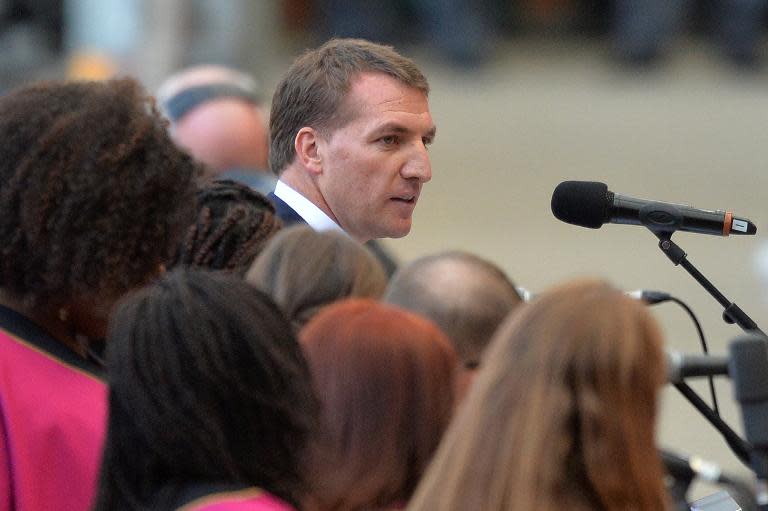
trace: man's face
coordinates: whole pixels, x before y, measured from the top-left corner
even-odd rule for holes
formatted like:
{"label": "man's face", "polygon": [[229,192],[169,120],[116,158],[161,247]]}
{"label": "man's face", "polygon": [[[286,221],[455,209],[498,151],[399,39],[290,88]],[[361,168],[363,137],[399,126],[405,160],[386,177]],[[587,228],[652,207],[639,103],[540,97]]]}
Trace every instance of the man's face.
{"label": "man's face", "polygon": [[431,179],[431,167],[426,146],[434,139],[435,129],[425,94],[381,73],[362,73],[353,79],[344,105],[351,112],[351,121],[318,141],[318,154],[321,160],[322,171],[317,178],[317,185],[332,216],[349,235],[360,241],[376,238],[405,236],[410,230],[412,215],[423,184]]}

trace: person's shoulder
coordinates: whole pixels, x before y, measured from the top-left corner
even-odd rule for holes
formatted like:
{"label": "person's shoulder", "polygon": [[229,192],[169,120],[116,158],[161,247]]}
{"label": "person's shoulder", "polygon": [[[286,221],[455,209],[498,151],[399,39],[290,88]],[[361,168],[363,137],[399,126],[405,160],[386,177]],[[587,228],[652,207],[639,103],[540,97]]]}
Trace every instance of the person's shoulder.
{"label": "person's shoulder", "polygon": [[276,213],[286,227],[287,226],[298,224],[305,224],[306,220],[300,215],[289,205],[283,200],[272,192],[267,195],[268,200],[270,200],[275,208]]}
{"label": "person's shoulder", "polygon": [[0,343],[3,347],[3,367],[12,368],[15,372],[22,373],[32,370],[41,374],[50,374],[52,378],[64,378],[53,387],[63,390],[69,385],[81,386],[84,382],[91,382],[99,388],[104,386],[104,369],[93,360],[83,358],[51,336],[28,318],[9,308],[0,305]]}
{"label": "person's shoulder", "polygon": [[256,488],[249,488],[241,490],[207,495],[199,498],[181,507],[176,511],[297,511],[292,506],[279,498],[264,491]]}

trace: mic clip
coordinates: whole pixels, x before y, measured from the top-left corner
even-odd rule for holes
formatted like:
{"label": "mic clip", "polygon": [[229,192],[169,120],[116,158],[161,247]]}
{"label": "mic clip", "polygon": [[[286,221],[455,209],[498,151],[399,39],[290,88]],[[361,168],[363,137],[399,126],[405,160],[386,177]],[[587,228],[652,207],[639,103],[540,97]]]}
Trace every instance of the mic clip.
{"label": "mic clip", "polygon": [[658,246],[662,251],[671,261],[676,266],[680,265],[687,257],[687,253],[674,242],[670,239],[673,232],[667,231],[655,231],[651,231],[660,239]]}
{"label": "mic clip", "polygon": [[679,228],[683,220],[680,210],[668,204],[657,202],[644,205],[638,212],[638,217],[642,224],[655,233],[660,232],[671,234]]}

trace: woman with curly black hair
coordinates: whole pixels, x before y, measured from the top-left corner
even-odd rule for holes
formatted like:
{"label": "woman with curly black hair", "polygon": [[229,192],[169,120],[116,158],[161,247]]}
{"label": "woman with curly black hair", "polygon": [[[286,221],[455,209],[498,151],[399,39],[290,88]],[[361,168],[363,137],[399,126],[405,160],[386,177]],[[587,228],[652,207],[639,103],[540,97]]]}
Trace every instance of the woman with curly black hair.
{"label": "woman with curly black hair", "polygon": [[317,422],[318,406],[313,393],[309,369],[289,324],[272,300],[236,276],[195,270],[175,270],[164,275],[158,282],[130,296],[115,309],[108,335],[108,359],[110,416],[96,511],[139,510],[168,511],[181,508],[187,511],[217,510],[290,511],[304,498],[303,466],[304,447]]}
{"label": "woman with curly black hair", "polygon": [[99,340],[105,337],[109,312],[119,296],[153,278],[170,255],[193,212],[197,164],[170,141],[166,129],[151,100],[134,80],[125,79],[106,82],[50,82],[23,87],[0,98],[0,261],[0,510],[88,509],[94,493],[99,456],[105,427],[106,393],[99,361]]}

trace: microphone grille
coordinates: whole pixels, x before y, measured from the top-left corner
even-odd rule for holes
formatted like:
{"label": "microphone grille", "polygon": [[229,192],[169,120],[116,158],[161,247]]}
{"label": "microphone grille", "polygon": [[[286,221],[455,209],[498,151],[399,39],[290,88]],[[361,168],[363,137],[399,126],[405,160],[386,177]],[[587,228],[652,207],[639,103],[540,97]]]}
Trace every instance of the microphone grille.
{"label": "microphone grille", "polygon": [[606,221],[608,210],[608,205],[612,198],[606,184],[598,182],[580,181],[564,181],[557,186],[552,194],[551,208],[555,217],[564,222],[584,227],[596,229],[601,227]]}

